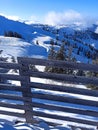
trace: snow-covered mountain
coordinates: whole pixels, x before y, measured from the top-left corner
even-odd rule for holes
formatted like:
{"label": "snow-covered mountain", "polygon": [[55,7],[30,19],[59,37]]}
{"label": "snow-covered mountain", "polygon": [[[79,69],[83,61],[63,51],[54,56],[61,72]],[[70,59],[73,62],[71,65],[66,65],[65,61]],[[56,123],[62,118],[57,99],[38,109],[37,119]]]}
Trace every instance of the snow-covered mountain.
{"label": "snow-covered mountain", "polygon": [[[98,25],[95,25],[95,24],[88,28],[75,24],[69,26],[69,25],[50,26],[41,24],[35,24],[29,25],[24,22],[22,22],[10,20],[2,16],[0,16],[0,55],[3,57],[10,57],[15,56],[13,57],[21,56],[36,57],[47,58],[48,54],[49,51],[51,46],[50,41],[53,40],[54,42],[54,46],[56,50],[59,49],[62,43],[65,43],[66,50],[69,50],[70,46],[72,48],[72,52],[71,56],[76,58],[78,61],[85,62],[91,61],[91,60],[96,58],[98,54]],[[21,35],[21,38],[17,38],[16,34]]]}

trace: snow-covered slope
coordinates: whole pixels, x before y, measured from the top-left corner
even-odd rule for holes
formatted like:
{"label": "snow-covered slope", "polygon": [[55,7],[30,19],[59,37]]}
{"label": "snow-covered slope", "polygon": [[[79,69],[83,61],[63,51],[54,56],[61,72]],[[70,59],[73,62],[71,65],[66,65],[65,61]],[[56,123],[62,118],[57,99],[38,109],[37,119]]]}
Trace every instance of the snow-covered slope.
{"label": "snow-covered slope", "polygon": [[0,36],[0,53],[1,51],[0,56],[3,57],[10,57],[14,56],[16,58],[19,56],[28,56],[33,57],[35,56],[44,58],[45,55],[46,57],[47,53],[47,49],[43,47],[36,45],[32,43],[32,44],[21,39],[17,38],[12,38],[8,37]]}
{"label": "snow-covered slope", "polygon": [[[0,39],[0,53],[1,51],[0,55],[3,57],[15,56],[13,57],[21,56],[36,57],[40,57],[44,58],[48,56],[47,55],[49,50],[49,45],[44,45],[45,42],[49,42],[52,37],[49,36],[50,33],[47,32],[42,29],[43,28],[38,26],[40,25],[35,26],[37,25],[31,26],[32,25],[27,25],[27,24],[16,21],[13,21],[6,18],[2,16],[0,16],[0,36],[1,34]],[[11,37],[5,37],[5,32],[9,32],[10,31],[19,33],[22,37],[22,39]],[[39,43],[40,44],[36,44],[37,40]]]}
{"label": "snow-covered slope", "polygon": [[6,31],[10,31],[17,32],[21,34],[22,34],[23,38],[27,38],[31,35],[32,31],[32,28],[28,25],[27,25],[24,23],[19,22],[17,21],[13,21],[6,18],[2,16],[0,16],[0,35],[4,35],[5,30]]}

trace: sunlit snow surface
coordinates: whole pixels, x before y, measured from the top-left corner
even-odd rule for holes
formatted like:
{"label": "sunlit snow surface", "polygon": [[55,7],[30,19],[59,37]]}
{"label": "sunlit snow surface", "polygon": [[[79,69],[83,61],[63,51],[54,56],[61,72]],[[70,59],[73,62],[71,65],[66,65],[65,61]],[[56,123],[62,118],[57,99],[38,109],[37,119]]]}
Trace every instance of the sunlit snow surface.
{"label": "sunlit snow surface", "polygon": [[42,47],[43,46],[38,46],[33,43],[32,44],[25,41],[21,39],[15,38],[6,37],[0,36],[0,51],[2,51],[0,55],[2,57],[13,57],[11,56],[17,57],[21,56],[21,57],[23,56],[30,57],[28,56],[32,57],[36,56],[37,57],[45,57],[47,55],[47,51],[46,48]]}

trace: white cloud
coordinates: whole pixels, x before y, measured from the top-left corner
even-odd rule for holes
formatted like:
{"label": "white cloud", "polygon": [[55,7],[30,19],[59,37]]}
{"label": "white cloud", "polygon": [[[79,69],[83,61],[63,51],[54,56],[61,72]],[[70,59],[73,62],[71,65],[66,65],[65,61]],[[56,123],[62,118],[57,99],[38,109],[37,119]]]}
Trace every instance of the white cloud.
{"label": "white cloud", "polygon": [[64,24],[77,24],[78,26],[82,26],[81,25],[85,27],[91,26],[92,24],[96,23],[96,18],[91,17],[89,16],[85,16],[78,12],[74,10],[69,10],[64,12],[60,13],[62,12],[57,12],[53,11],[49,12],[45,17],[45,24],[53,25]]}
{"label": "white cloud", "polygon": [[33,15],[30,17],[30,21],[33,23],[35,23],[37,20],[38,19],[37,16]]}
{"label": "white cloud", "polygon": [[67,24],[77,24],[75,25],[83,27],[87,26],[86,27],[90,26],[95,23],[98,24],[98,20],[96,20],[96,19],[89,16],[84,16],[80,13],[74,10],[70,10],[63,12],[59,12],[51,11],[44,16],[39,16],[41,17],[34,15],[30,16],[30,18],[26,20],[26,19],[24,20],[19,17],[20,16],[15,16],[7,15],[0,13],[0,15],[4,16],[9,19],[17,21],[21,21],[21,22],[25,21],[25,23],[29,24],[38,23],[42,23],[52,25]]}
{"label": "white cloud", "polygon": [[73,10],[70,10],[62,13],[56,12],[53,11],[48,13],[45,17],[45,23],[48,24],[52,25],[61,24],[66,24],[78,22],[78,23],[84,20],[83,19],[83,18],[81,14]]}
{"label": "white cloud", "polygon": [[30,16],[29,20],[26,20],[25,23],[28,24],[38,23],[38,17],[35,15],[31,15],[33,16]]}
{"label": "white cloud", "polygon": [[96,21],[97,26],[98,25],[98,21]]}
{"label": "white cloud", "polygon": [[33,15],[30,17],[30,20],[36,21],[37,20],[37,16]]}

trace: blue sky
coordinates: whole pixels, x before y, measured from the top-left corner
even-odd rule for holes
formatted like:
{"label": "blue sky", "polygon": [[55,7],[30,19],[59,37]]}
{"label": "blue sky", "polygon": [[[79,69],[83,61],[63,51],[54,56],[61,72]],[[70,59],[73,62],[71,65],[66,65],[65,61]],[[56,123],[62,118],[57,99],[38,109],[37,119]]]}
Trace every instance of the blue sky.
{"label": "blue sky", "polygon": [[[81,19],[83,20],[84,17],[86,17],[90,18],[90,20],[94,18],[98,18],[98,0],[0,0],[0,14],[2,14],[9,17],[9,18],[18,19],[18,18],[30,20],[35,21],[48,22],[49,19],[51,23],[53,18],[53,23],[59,23],[61,21],[65,22],[65,17],[70,20],[66,21],[72,20],[72,22],[75,16],[76,21],[79,17],[79,21]],[[58,20],[59,19],[61,20]]]}

